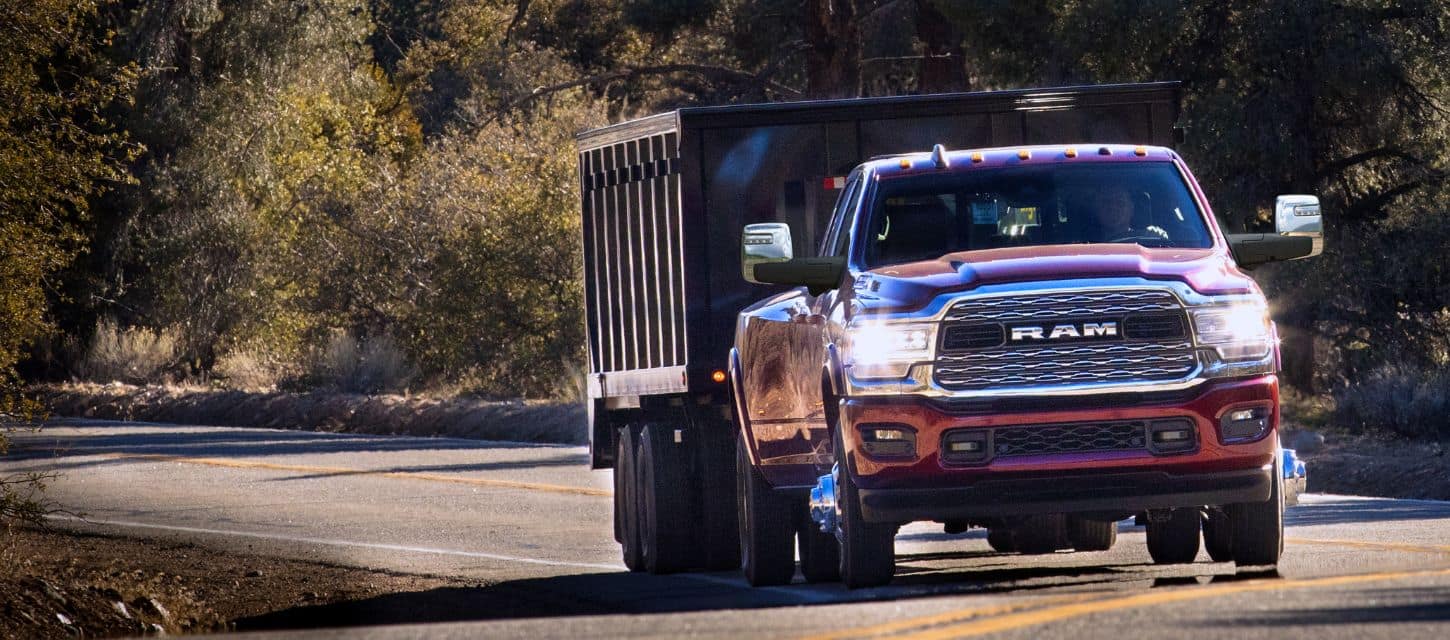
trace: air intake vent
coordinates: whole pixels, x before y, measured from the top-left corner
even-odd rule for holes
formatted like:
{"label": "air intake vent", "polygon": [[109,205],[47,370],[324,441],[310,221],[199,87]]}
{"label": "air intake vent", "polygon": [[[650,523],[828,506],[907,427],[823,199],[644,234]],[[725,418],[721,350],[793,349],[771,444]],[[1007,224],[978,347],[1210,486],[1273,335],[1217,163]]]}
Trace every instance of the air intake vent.
{"label": "air intake vent", "polygon": [[947,351],[989,348],[1002,345],[1004,341],[1004,332],[1001,324],[983,324],[981,325],[953,325],[948,327],[944,334],[942,348]]}
{"label": "air intake vent", "polygon": [[1182,313],[1171,314],[1141,314],[1128,316],[1123,322],[1125,335],[1129,340],[1170,339],[1175,339],[1187,337]]}

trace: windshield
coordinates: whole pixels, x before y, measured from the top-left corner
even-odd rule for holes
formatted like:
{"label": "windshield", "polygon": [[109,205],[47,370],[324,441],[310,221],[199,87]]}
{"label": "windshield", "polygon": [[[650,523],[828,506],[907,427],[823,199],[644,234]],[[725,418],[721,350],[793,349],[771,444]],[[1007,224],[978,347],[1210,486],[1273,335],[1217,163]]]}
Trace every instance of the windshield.
{"label": "windshield", "polygon": [[893,178],[880,182],[860,236],[867,268],[938,258],[952,252],[1012,247],[1089,243],[1131,243],[1148,247],[1209,248],[1213,239],[1175,164],[1138,162],[1111,164],[1023,166]]}

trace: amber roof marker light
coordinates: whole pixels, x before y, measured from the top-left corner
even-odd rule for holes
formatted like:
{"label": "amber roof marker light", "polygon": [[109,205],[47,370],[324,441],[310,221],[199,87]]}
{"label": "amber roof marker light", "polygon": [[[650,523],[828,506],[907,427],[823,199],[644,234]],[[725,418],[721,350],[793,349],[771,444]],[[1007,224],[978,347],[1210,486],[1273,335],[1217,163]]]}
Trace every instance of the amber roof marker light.
{"label": "amber roof marker light", "polygon": [[980,163],[984,161],[984,155],[979,152],[975,152],[971,154],[971,162],[976,163]]}
{"label": "amber roof marker light", "polygon": [[1020,160],[1029,160],[1031,157],[1031,150],[1019,150],[1017,155]]}
{"label": "amber roof marker light", "polygon": [[1077,157],[1078,153],[1075,148],[1069,147],[1064,152],[1065,157],[1069,158],[1073,158]]}
{"label": "amber roof marker light", "polygon": [[1134,149],[1134,154],[1137,156],[1146,156],[1147,152],[1146,147],[1139,146]]}

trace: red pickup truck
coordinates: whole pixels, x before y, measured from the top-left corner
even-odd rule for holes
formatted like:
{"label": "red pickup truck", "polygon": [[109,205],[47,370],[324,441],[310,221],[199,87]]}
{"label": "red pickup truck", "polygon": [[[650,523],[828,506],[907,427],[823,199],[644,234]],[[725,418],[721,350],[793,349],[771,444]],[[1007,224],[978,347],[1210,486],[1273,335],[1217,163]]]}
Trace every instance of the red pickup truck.
{"label": "red pickup truck", "polygon": [[1277,413],[1273,332],[1261,294],[1238,268],[1314,254],[1319,248],[1318,204],[1308,196],[1279,197],[1276,234],[1225,236],[1177,154],[1180,86],[1168,82],[685,108],[581,133],[577,139],[588,358],[590,466],[614,469],[614,536],[631,571],[744,570],[753,585],[792,580],[797,552],[806,581],[843,579],[853,587],[884,582],[892,573],[891,534],[907,520],[941,520],[949,532],[985,525],[993,547],[1018,552],[1105,548],[1114,542],[1114,518],[1141,514],[1155,559],[1168,562],[1192,558],[1200,536],[1214,559],[1270,564],[1278,557],[1277,481],[1272,478]]}
{"label": "red pickup truck", "polygon": [[730,366],[740,438],[742,540],[746,577],[755,585],[789,581],[800,503],[776,489],[810,484],[811,531],[800,533],[802,571],[808,579],[842,579],[850,588],[884,584],[894,575],[893,538],[902,523],[937,520],[953,531],[985,526],[994,548],[1027,553],[1110,548],[1118,521],[1136,515],[1146,522],[1149,552],[1156,563],[1190,563],[1198,553],[1201,525],[1212,556],[1244,565],[1275,565],[1282,551],[1284,490],[1279,469],[1277,339],[1262,292],[1239,268],[1274,259],[1305,258],[1320,251],[1318,201],[1310,196],[1279,196],[1276,235],[1225,236],[1188,168],[1175,151],[1157,146],[1075,144],[914,153],[874,159],[852,170],[815,257],[794,258],[788,224],[760,223],[744,227],[741,268],[750,281],[796,286],[741,311]]}

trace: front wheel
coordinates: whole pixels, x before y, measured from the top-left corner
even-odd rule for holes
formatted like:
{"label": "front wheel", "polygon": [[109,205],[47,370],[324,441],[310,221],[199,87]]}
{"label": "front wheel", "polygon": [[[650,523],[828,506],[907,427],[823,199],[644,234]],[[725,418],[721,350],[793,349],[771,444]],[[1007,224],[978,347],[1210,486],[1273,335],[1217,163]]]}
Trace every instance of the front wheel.
{"label": "front wheel", "polygon": [[768,586],[789,584],[795,571],[793,553],[795,528],[788,498],[777,493],[765,480],[752,464],[742,436],[737,445],[737,502],[739,515],[741,564],[746,581],[753,586]]}
{"label": "front wheel", "polygon": [[1202,525],[1204,544],[1205,549],[1212,560],[1216,562],[1227,562],[1233,560],[1232,536],[1233,532],[1232,525],[1226,513],[1218,510],[1208,510],[1203,518]]}
{"label": "front wheel", "polygon": [[1266,502],[1230,505],[1228,509],[1229,521],[1232,526],[1232,553],[1234,562],[1241,566],[1259,566],[1276,565],[1282,555],[1284,538],[1283,524],[1284,504],[1283,481],[1277,458],[1272,468],[1271,495]]}
{"label": "front wheel", "polygon": [[850,589],[880,586],[890,582],[895,572],[894,549],[895,525],[866,522],[861,514],[859,492],[849,466],[839,434],[836,436],[836,463],[832,472],[836,474],[837,502],[839,512],[840,572],[841,581]]}

